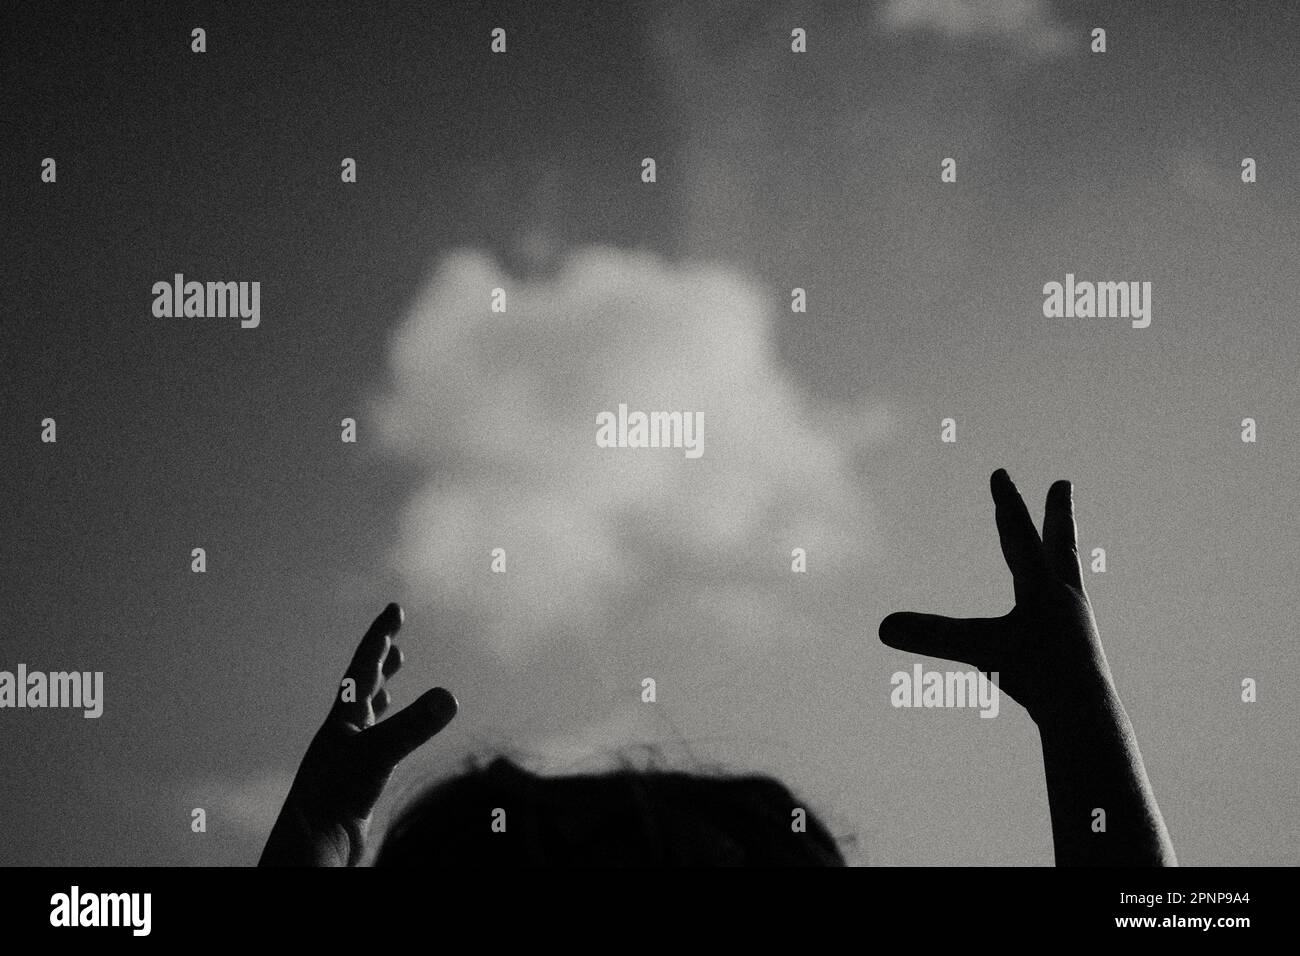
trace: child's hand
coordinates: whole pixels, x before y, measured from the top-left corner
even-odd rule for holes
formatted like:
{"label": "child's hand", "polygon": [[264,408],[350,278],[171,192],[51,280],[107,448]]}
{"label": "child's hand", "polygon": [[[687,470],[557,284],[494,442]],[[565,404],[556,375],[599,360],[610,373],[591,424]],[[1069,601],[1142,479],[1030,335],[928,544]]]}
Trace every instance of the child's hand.
{"label": "child's hand", "polygon": [[404,619],[399,605],[388,604],[364,636],[335,696],[334,706],[308,748],[261,859],[261,865],[354,865],[361,859],[371,815],[392,772],[405,757],[444,728],[456,714],[458,704],[452,693],[437,687],[382,723],[377,723],[391,703],[384,683],[403,665],[403,654],[392,641]]}
{"label": "child's hand", "polygon": [[1053,484],[1047,496],[1041,539],[1015,486],[1002,468],[991,476],[991,488],[1003,554],[1014,578],[1015,607],[1003,617],[959,619],[907,612],[890,614],[880,625],[881,641],[900,650],[963,662],[987,672],[1000,672],[999,686],[1027,710],[1036,723],[1061,720],[1072,723],[1080,710],[1113,707],[1116,697],[1089,601],[1082,585],[1070,484],[1064,480]]}
{"label": "child's hand", "polygon": [[[893,648],[965,662],[981,670],[1000,672],[999,686],[1025,707],[1040,729],[1057,865],[1176,865],[1176,857],[1138,751],[1135,734],[1116,693],[1080,573],[1070,483],[1059,480],[1049,489],[1041,539],[1007,472],[998,469],[990,480],[1003,553],[1014,580],[1015,607],[1000,619],[955,619],[917,613],[893,613],[880,624],[880,639]],[[1110,827],[1098,830],[1094,827],[1097,809],[1105,810]]]}

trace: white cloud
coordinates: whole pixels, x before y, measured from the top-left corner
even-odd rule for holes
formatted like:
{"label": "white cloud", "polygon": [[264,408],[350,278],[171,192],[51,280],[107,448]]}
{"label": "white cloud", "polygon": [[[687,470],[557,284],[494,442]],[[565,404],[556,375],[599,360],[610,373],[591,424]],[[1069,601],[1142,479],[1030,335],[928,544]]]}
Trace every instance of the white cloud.
{"label": "white cloud", "polygon": [[1006,41],[1030,58],[1061,53],[1069,47],[1070,33],[1057,19],[1047,0],[889,0],[880,7],[880,20],[887,28],[898,32],[919,31],[933,32],[952,40],[981,39]]}
{"label": "white cloud", "polygon": [[[802,546],[822,574],[858,573],[871,536],[868,509],[853,470],[853,454],[884,427],[880,413],[845,415],[808,405],[772,350],[770,298],[754,285],[724,268],[670,264],[649,254],[593,247],[575,252],[550,279],[514,281],[487,256],[464,250],[447,256],[424,287],[390,345],[391,385],[373,409],[387,447],[419,465],[423,480],[406,504],[391,562],[407,587],[406,602],[469,614],[479,637],[506,659],[524,660],[567,642],[606,646],[620,639],[707,646],[711,640],[759,646],[800,611],[790,569],[790,548]],[[675,449],[601,449],[595,445],[596,415],[623,402],[633,409],[704,412],[704,457],[690,461]],[[507,574],[491,574],[489,552],[497,546],[507,551]],[[489,311],[494,287],[507,289],[507,313]]]}

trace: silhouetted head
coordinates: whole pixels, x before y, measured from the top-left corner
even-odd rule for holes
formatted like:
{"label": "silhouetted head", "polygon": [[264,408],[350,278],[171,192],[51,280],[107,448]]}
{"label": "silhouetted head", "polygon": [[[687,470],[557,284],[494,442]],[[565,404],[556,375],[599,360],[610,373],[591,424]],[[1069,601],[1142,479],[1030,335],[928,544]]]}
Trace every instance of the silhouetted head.
{"label": "silhouetted head", "polygon": [[374,862],[378,866],[806,866],[845,865],[838,846],[826,827],[779,782],[764,776],[716,777],[686,773],[626,769],[598,774],[555,777],[534,775],[502,757],[489,764],[442,782],[416,799],[391,825]]}

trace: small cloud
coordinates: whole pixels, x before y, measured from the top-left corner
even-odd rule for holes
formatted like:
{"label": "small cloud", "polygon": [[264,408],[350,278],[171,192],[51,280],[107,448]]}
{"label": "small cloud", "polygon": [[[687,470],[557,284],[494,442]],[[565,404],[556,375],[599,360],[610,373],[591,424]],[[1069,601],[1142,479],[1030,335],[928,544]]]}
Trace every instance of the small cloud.
{"label": "small cloud", "polygon": [[954,41],[971,39],[1001,42],[1018,50],[1029,59],[1061,54],[1070,47],[1071,32],[1058,20],[1047,0],[888,0],[880,8],[880,21],[887,29],[897,32],[929,32]]}

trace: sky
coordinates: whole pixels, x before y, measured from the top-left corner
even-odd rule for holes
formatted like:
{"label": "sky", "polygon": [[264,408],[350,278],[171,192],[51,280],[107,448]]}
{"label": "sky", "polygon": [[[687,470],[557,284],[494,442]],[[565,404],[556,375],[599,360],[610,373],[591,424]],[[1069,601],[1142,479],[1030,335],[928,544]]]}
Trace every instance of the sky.
{"label": "sky", "polygon": [[[1243,865],[1300,863],[1295,694],[1296,376],[1300,200],[1288,167],[1295,152],[1300,14],[1283,2],[1167,5],[996,0],[874,3],[638,3],[609,18],[587,4],[394,4],[380,15],[347,4],[59,6],[3,14],[4,324],[0,382],[7,500],[0,583],[9,615],[0,668],[104,670],[105,715],[0,710],[0,861],[8,863],[250,865],[358,637],[389,599],[407,607],[399,706],[437,682],[458,694],[461,715],[401,770],[379,815],[470,756],[506,751],[552,772],[592,767],[652,744],[665,764],[774,773],[826,818],[860,862],[878,865],[1050,864],[1051,844],[1037,733],[1021,708],[1004,700],[1000,715],[890,707],[890,675],[918,660],[880,645],[875,628],[891,610],[999,615],[1012,601],[986,492],[989,471],[1008,467],[1037,517],[1052,479],[1075,482],[1082,551],[1105,547],[1108,571],[1087,577],[1104,644],[1181,863]],[[594,447],[595,413],[618,405],[704,411],[704,456],[623,454]],[[174,275],[262,282],[262,323],[153,317],[151,285]],[[1043,317],[1041,288],[1066,277],[1152,281],[1153,323]],[[808,574],[789,573],[791,548],[808,550]],[[489,53],[494,26],[507,28],[508,53]],[[1107,29],[1107,53],[1088,51],[1093,26]],[[192,27],[207,29],[208,52],[189,52]],[[1240,702],[1241,678],[1259,681],[1259,701]],[[807,29],[808,53],[789,52],[793,27]],[[488,571],[493,547],[506,548],[507,574]],[[343,417],[358,420],[356,444],[338,440]],[[43,418],[57,419],[58,443],[39,442]],[[340,182],[341,158],[357,159],[357,183]],[[39,182],[45,156],[57,158],[57,184]],[[1238,439],[1245,416],[1258,421],[1258,443]],[[207,572],[190,572],[191,548],[206,548]],[[657,703],[640,702],[643,677],[657,679]],[[957,159],[957,183],[939,181],[944,157]],[[191,832],[192,808],[207,809],[208,832]],[[945,417],[957,420],[957,443],[938,441]],[[1258,182],[1240,182],[1245,156],[1257,159]],[[487,308],[494,287],[506,289],[506,314]],[[790,311],[793,287],[807,290],[808,312]],[[657,182],[640,181],[645,156],[656,158]]]}

